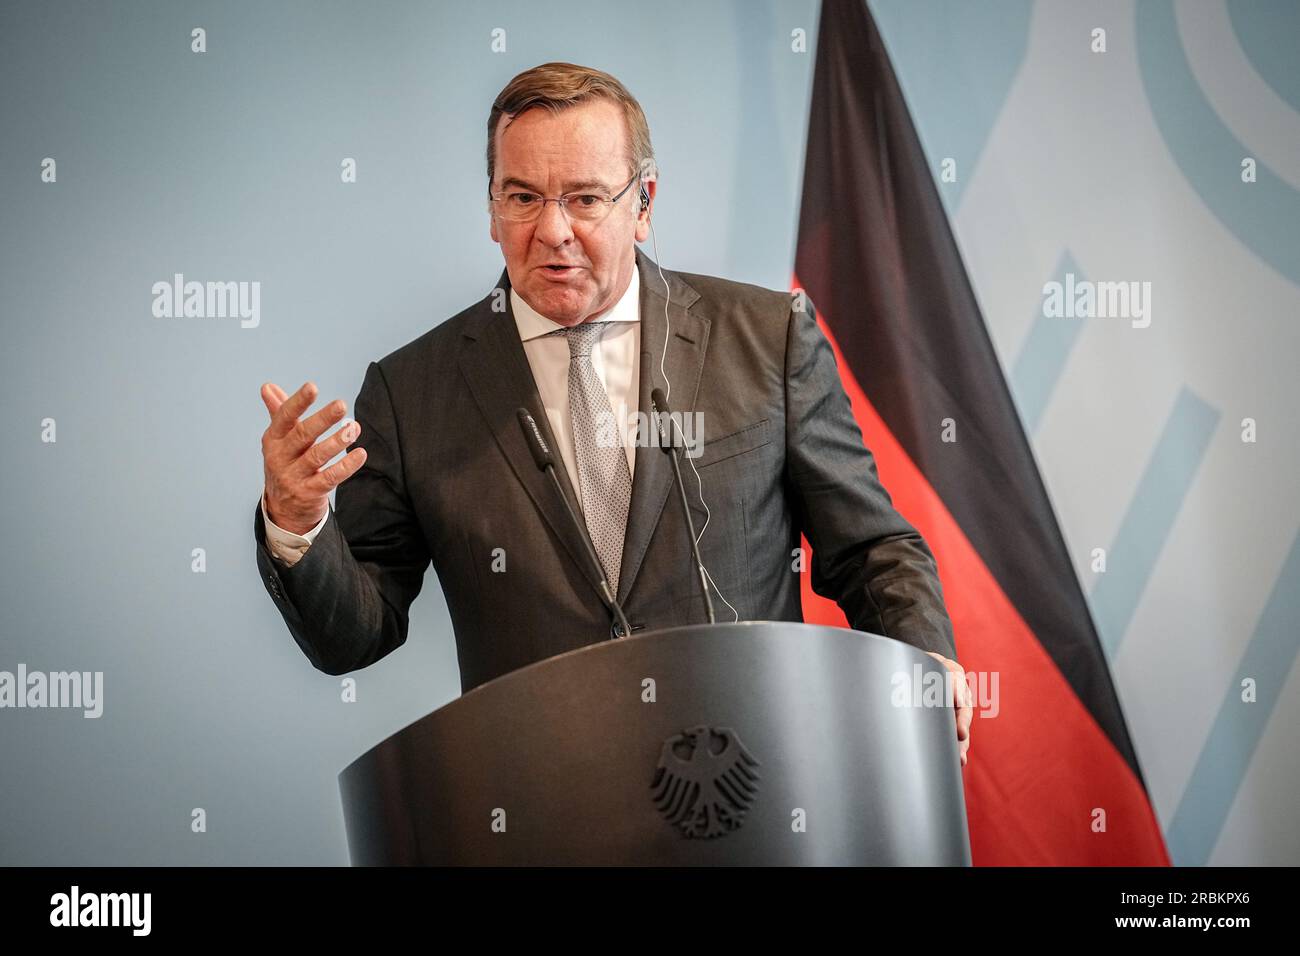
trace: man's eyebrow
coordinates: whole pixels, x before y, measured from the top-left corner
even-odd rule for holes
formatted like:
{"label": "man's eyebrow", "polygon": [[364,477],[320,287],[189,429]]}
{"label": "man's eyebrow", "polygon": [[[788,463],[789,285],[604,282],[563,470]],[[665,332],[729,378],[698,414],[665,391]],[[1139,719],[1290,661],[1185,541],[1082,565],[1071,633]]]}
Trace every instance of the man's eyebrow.
{"label": "man's eyebrow", "polygon": [[607,191],[611,188],[605,182],[594,180],[587,180],[583,181],[571,181],[564,184],[564,188],[566,192],[570,192],[587,189],[597,189]]}
{"label": "man's eyebrow", "polygon": [[[564,192],[568,193],[585,189],[596,189],[608,191],[610,187],[604,182],[596,180],[583,180],[581,181],[568,181],[563,186]],[[515,177],[508,177],[502,181],[502,188],[517,187],[536,193],[543,192],[540,188]]]}

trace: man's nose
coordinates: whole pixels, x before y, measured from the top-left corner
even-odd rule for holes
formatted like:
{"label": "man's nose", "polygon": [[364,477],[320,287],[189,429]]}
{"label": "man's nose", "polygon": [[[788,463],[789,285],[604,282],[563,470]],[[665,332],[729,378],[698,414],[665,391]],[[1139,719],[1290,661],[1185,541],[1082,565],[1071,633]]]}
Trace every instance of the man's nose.
{"label": "man's nose", "polygon": [[546,202],[541,211],[535,227],[535,237],[549,246],[558,246],[573,238],[573,233],[566,213],[558,202]]}

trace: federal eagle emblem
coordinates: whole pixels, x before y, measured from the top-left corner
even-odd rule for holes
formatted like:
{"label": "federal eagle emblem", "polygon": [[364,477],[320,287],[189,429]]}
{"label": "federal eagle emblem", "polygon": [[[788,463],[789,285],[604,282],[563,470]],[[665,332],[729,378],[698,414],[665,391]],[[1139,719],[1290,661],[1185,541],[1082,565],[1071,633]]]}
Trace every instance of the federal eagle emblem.
{"label": "federal eagle emblem", "polygon": [[733,730],[699,725],[665,740],[651,786],[655,803],[662,815],[688,838],[710,838],[724,835],[739,828],[757,795],[757,762],[746,750]]}

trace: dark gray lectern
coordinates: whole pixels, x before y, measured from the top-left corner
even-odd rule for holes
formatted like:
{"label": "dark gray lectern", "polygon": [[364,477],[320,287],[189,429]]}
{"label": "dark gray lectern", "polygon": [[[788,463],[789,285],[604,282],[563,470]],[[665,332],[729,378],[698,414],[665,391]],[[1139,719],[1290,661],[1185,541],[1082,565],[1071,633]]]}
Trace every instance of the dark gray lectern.
{"label": "dark gray lectern", "polygon": [[933,658],[902,642],[851,630],[780,621],[677,627],[590,646],[531,665],[482,685],[408,726],[365,753],[339,775],[353,865],[970,865],[970,851],[953,711],[935,703],[944,670]]}

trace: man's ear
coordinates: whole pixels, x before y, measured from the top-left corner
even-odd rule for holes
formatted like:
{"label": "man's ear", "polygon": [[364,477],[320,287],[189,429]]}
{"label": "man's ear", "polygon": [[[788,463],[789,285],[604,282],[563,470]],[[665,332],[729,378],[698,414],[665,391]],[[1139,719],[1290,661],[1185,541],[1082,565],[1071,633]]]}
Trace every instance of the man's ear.
{"label": "man's ear", "polygon": [[649,223],[656,191],[657,184],[655,180],[651,179],[643,181],[640,185],[649,196],[649,205],[644,209],[640,207],[640,198],[638,193],[637,207],[638,211],[635,230],[635,241],[644,242],[650,235]]}
{"label": "man's ear", "polygon": [[497,231],[497,223],[494,209],[496,208],[491,204],[492,192],[492,183],[490,178],[488,186],[488,197],[487,210],[489,214],[489,229],[491,238],[495,243],[500,244],[500,238]]}

